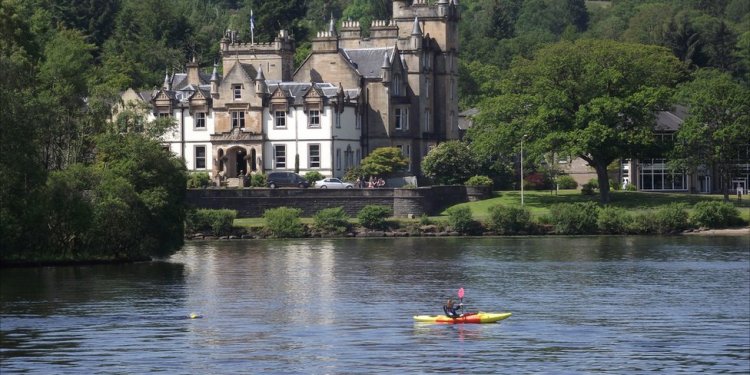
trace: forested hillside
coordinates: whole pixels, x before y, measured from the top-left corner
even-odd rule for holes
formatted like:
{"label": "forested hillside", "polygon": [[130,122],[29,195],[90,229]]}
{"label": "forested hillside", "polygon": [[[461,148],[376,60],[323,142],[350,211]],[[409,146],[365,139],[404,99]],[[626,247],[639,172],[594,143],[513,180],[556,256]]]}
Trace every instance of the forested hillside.
{"label": "forested hillside", "polygon": [[[112,250],[111,257],[146,254],[155,249],[168,252],[180,245],[180,233],[163,234],[177,229],[184,214],[174,198],[184,183],[184,168],[177,159],[160,163],[159,146],[148,134],[114,134],[106,124],[121,91],[129,87],[147,89],[160,85],[166,72],[182,71],[186,62],[194,58],[206,70],[218,60],[218,42],[227,29],[238,30],[240,39],[250,41],[250,20],[253,13],[255,42],[271,41],[281,28],[291,31],[297,42],[296,62],[304,58],[310,49],[310,38],[334,20],[353,19],[367,26],[372,19],[389,19],[391,0],[0,0],[0,194],[2,258],[17,257],[22,249],[33,248],[43,252],[52,245],[64,259],[114,240],[120,247]],[[600,1],[566,0],[461,0],[460,108],[481,107],[484,114],[472,139],[488,141],[471,146],[486,163],[481,170],[496,177],[506,171],[518,133],[503,135],[499,124],[522,120],[533,101],[514,103],[518,78],[535,69],[545,72],[544,57],[555,51],[548,46],[562,40],[565,52],[579,40],[604,39],[618,43],[612,49],[635,55],[652,44],[663,72],[653,92],[692,80],[694,72],[712,67],[693,88],[716,81],[736,94],[731,103],[726,101],[702,112],[708,116],[719,107],[730,115],[731,125],[743,122],[748,108],[740,106],[750,78],[750,2],[744,0],[625,0]],[[665,93],[651,96],[648,109],[667,102]],[[688,91],[680,100],[698,105],[706,102]],[[555,141],[535,144],[542,156]],[[526,71],[522,66],[539,54],[538,65]],[[609,45],[586,43],[592,54]],[[537,113],[536,122],[551,121],[549,114]],[[121,245],[118,239],[141,238],[140,242]],[[636,96],[638,101],[646,98],[636,89],[627,92]],[[524,100],[538,97],[539,92],[527,91]],[[162,217],[170,217],[174,222],[157,224]],[[128,232],[114,234],[112,227]],[[116,144],[129,145],[119,152]],[[592,56],[579,56],[581,62]]]}

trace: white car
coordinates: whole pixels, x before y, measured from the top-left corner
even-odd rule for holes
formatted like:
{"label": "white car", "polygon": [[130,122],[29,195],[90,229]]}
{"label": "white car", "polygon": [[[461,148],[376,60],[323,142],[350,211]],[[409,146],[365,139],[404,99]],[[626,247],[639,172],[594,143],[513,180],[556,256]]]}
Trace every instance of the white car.
{"label": "white car", "polygon": [[344,182],[337,178],[327,178],[325,179],[316,181],[314,186],[318,188],[326,189],[327,188],[335,189],[354,188],[353,184]]}

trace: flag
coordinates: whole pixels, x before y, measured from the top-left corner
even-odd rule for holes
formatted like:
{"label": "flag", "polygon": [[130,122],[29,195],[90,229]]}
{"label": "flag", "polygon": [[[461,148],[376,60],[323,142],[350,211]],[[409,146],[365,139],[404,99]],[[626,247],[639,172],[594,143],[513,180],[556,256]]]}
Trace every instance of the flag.
{"label": "flag", "polygon": [[253,12],[251,9],[250,20],[250,28],[251,32],[254,31],[255,26],[254,23],[254,17]]}

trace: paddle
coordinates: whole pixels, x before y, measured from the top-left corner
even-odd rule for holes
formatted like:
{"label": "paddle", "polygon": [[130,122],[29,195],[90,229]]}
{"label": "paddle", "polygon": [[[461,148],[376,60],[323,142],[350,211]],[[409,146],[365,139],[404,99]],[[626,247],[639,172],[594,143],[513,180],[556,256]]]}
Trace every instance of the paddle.
{"label": "paddle", "polygon": [[464,296],[464,290],[462,286],[458,291],[459,302],[462,310],[462,316],[465,313],[462,301]]}

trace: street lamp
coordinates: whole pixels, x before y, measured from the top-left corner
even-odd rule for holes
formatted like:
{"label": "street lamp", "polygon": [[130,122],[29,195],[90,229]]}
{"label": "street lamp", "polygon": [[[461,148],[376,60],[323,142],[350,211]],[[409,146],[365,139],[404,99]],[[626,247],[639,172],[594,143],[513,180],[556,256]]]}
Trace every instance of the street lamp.
{"label": "street lamp", "polygon": [[525,134],[521,137],[520,148],[520,173],[521,195],[521,205],[524,206],[524,188],[523,167],[523,145],[524,139],[526,136]]}

